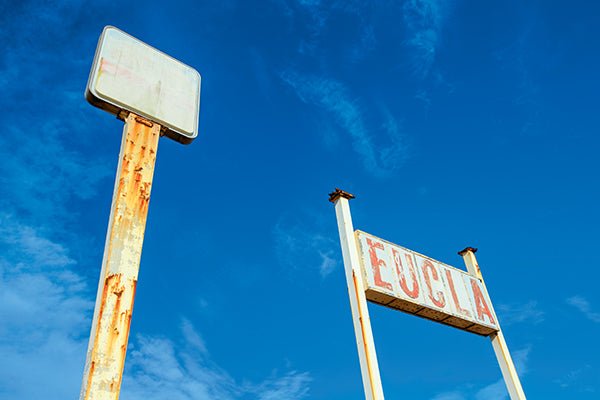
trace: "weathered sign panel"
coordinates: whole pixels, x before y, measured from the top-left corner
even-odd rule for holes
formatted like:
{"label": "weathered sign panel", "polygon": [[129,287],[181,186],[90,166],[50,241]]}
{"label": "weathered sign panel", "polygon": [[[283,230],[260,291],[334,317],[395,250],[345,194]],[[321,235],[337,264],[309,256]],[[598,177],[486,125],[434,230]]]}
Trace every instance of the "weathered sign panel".
{"label": "weathered sign panel", "polygon": [[410,250],[357,230],[355,234],[366,284],[366,296],[369,301],[481,335],[487,336],[497,331],[499,327],[494,315],[491,302],[479,279],[465,272]]}
{"label": "weathered sign panel", "polygon": [[201,77],[196,70],[165,54],[112,26],[106,26],[103,31],[98,44],[86,91],[86,98],[91,104],[117,115],[122,110],[129,111],[162,125],[166,135],[182,143],[189,143],[197,136]]}

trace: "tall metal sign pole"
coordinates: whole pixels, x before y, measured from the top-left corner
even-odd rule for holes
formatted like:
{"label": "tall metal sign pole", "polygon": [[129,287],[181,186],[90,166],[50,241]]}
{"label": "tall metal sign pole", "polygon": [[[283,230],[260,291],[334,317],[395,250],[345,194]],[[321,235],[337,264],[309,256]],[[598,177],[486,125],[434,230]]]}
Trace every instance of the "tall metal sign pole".
{"label": "tall metal sign pole", "polygon": [[[511,400],[525,400],[526,398],[522,387],[506,342],[493,307],[490,302],[491,311],[498,325],[498,331],[490,335],[490,339],[492,343],[494,351],[501,369],[502,374],[510,396]],[[468,271],[470,274],[479,278],[482,284],[485,294],[489,297],[485,283],[475,256],[476,248],[468,247],[458,253],[462,256]]]}
{"label": "tall metal sign pole", "polygon": [[351,194],[338,189],[329,195],[329,201],[335,205],[335,209],[346,276],[355,333],[360,363],[363,386],[366,400],[383,400],[384,396],[371,326],[365,293],[365,287],[360,267],[354,232],[349,205],[349,200],[355,197]]}
{"label": "tall metal sign pole", "polygon": [[147,215],[160,129],[160,125],[145,120],[131,112],[126,120],[121,147],[101,272],[83,381],[80,398],[85,400],[118,399],[127,346]]}
{"label": "tall metal sign pole", "polygon": [[117,29],[109,26],[104,29],[97,48],[85,96],[90,103],[116,115],[125,121],[102,265],[80,396],[80,400],[118,400],[121,385],[133,307],[159,137],[163,135],[182,143],[190,143],[197,135],[200,83],[200,76],[195,70]]}

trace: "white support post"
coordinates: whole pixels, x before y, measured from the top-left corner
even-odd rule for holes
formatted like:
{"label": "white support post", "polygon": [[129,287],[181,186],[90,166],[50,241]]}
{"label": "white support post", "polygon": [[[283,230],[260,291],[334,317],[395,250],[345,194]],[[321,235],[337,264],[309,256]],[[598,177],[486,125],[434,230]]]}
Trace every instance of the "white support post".
{"label": "white support post", "polygon": [[[502,374],[510,396],[511,400],[525,400],[526,398],[507,345],[501,329],[500,323],[491,303],[491,310],[499,329],[497,333],[490,335],[491,342],[501,369]],[[459,253],[462,257],[470,274],[478,278],[481,282],[486,295],[490,298],[481,272],[475,256],[476,248],[468,247]]]}
{"label": "white support post", "polygon": [[354,196],[341,190],[337,189],[334,193],[330,194],[330,202],[334,202],[338,226],[349,295],[360,363],[364,391],[366,400],[383,400],[384,397],[368,310],[363,277],[360,268],[357,248],[348,200],[354,198]]}
{"label": "white support post", "polygon": [[129,334],[140,261],[153,177],[157,149],[161,127],[130,112],[126,119],[123,134],[102,265],[80,396],[80,400],[118,400],[119,398]]}

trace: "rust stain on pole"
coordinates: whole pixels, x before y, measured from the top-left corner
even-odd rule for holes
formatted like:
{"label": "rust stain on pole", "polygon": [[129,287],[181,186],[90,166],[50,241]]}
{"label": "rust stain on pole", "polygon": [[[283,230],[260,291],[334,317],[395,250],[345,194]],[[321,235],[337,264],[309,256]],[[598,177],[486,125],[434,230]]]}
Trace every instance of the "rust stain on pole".
{"label": "rust stain on pole", "polygon": [[151,189],[158,142],[160,135],[160,125],[150,122],[130,113],[126,119],[111,210],[100,279],[82,386],[80,396],[80,400],[115,400],[119,397],[137,281],[140,260]]}

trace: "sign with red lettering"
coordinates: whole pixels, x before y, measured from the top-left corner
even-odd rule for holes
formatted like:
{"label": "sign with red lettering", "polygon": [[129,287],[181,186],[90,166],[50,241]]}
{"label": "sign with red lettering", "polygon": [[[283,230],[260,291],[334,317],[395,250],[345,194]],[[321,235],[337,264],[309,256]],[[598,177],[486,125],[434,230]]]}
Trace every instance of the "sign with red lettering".
{"label": "sign with red lettering", "polygon": [[366,296],[369,301],[485,336],[489,335],[499,330],[490,301],[479,279],[465,272],[410,250],[357,230],[356,238],[366,285]]}

